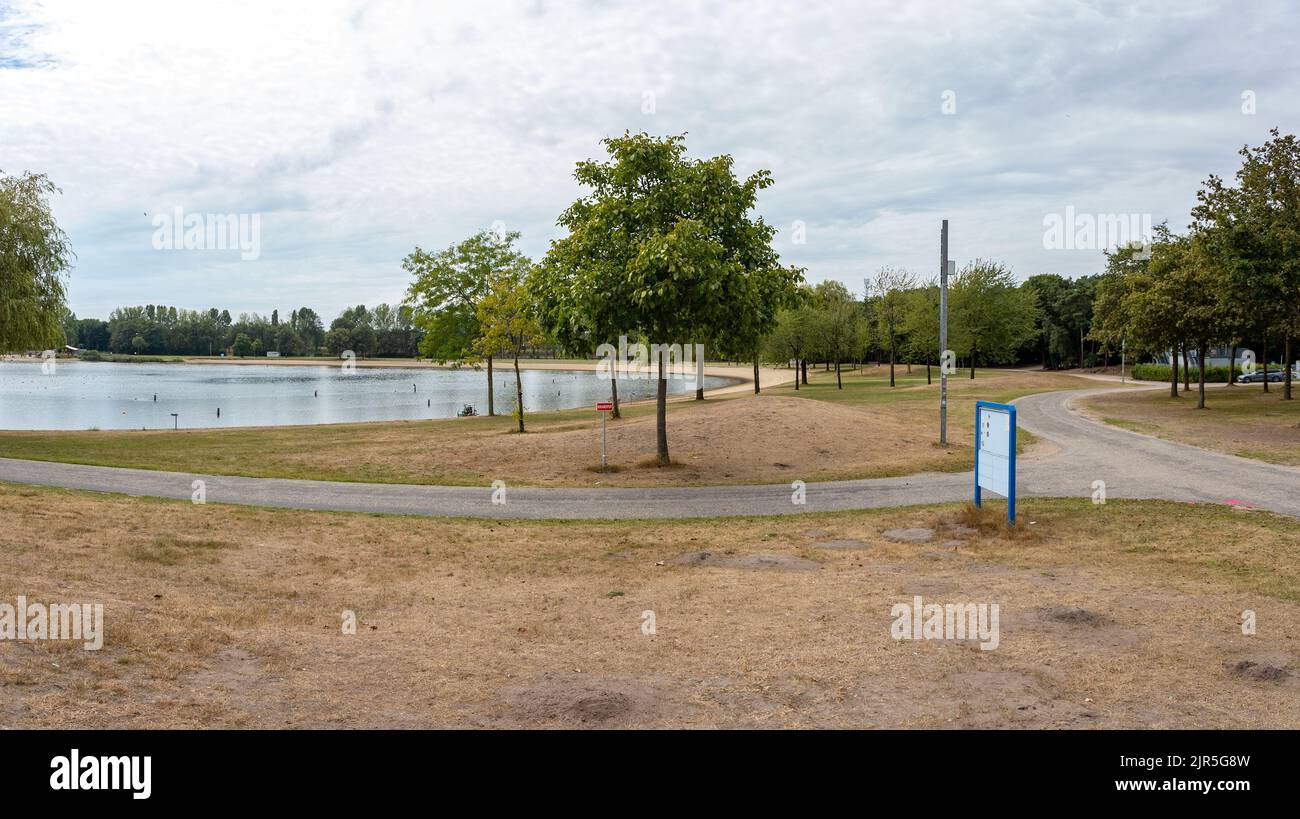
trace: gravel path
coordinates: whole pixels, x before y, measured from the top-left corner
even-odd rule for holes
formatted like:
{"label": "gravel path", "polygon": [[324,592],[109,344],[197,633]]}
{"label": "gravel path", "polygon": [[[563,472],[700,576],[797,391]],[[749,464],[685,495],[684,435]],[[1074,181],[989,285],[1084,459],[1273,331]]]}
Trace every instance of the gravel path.
{"label": "gravel path", "polygon": [[[206,501],[305,509],[489,518],[563,519],[681,518],[801,513],[961,501],[972,497],[971,473],[923,474],[905,477],[806,484],[804,504],[794,504],[789,484],[676,488],[505,488],[505,503],[494,503],[492,487],[451,487],[353,483],[200,475],[0,458],[0,481],[179,499],[192,499],[196,479],[205,482]],[[1272,465],[1162,440],[1102,424],[1082,416],[1070,406],[1076,398],[1114,391],[1114,387],[1038,394],[1017,399],[1019,425],[1044,441],[1017,464],[1020,497],[1093,497],[1095,481],[1104,481],[1107,498],[1149,498],[1193,502],[1226,503],[1235,502],[1300,517],[1300,469]]]}

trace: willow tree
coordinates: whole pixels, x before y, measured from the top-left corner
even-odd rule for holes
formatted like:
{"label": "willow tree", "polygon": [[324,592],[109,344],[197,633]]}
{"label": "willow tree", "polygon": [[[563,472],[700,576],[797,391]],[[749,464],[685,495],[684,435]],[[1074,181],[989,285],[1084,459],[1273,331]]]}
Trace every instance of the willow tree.
{"label": "willow tree", "polygon": [[64,280],[73,256],[67,236],[58,225],[49,207],[49,195],[61,192],[42,174],[27,173],[9,177],[0,172],[0,353],[37,348],[51,348],[63,340],[62,319],[66,311]]}
{"label": "willow tree", "polygon": [[[730,155],[697,160],[687,159],[684,135],[663,137],[629,133],[602,141],[609,159],[578,162],[574,178],[588,191],[560,215],[558,223],[568,234],[553,242],[544,262],[536,269],[534,288],[544,305],[542,317],[548,331],[584,328],[594,333],[639,332],[657,346],[657,460],[660,465],[670,464],[666,427],[666,345],[688,345],[706,337],[744,338],[761,321],[754,318],[756,309],[774,317],[776,307],[767,302],[778,262],[770,242],[776,230],[752,215],[758,192],[772,184],[770,172],[761,169],[742,180],[735,176]],[[602,341],[616,343],[612,335]]]}

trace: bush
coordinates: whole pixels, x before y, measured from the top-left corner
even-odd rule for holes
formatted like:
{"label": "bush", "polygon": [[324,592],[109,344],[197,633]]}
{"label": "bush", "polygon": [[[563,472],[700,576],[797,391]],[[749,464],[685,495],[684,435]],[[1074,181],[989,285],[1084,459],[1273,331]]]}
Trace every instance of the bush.
{"label": "bush", "polygon": [[[1170,382],[1171,374],[1171,366],[1162,364],[1137,364],[1132,367],[1131,376],[1137,380]],[[1227,383],[1229,376],[1228,368],[1223,366],[1206,366],[1206,383]],[[1190,374],[1190,381],[1199,381],[1198,367],[1192,366]],[[1179,377],[1182,381],[1182,369],[1180,365]],[[1236,371],[1237,375],[1242,374],[1239,366]]]}

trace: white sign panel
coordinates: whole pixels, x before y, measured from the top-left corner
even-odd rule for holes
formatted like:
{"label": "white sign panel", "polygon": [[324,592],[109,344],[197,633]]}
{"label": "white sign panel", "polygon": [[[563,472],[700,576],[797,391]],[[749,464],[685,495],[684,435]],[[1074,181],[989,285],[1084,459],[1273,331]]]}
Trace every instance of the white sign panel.
{"label": "white sign panel", "polygon": [[980,487],[1004,496],[1010,496],[1008,482],[1010,473],[1011,445],[1011,413],[980,406],[978,416],[979,432],[979,442],[977,483]]}

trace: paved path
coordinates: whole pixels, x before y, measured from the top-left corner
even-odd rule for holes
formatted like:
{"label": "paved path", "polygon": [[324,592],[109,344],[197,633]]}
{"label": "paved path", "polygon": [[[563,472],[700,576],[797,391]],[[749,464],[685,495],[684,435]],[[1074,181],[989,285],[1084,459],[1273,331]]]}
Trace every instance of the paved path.
{"label": "paved path", "polygon": [[[929,473],[906,477],[807,484],[805,505],[795,505],[789,484],[676,488],[506,488],[505,504],[494,504],[492,488],[372,484],[200,475],[0,458],[0,481],[191,500],[194,480],[204,480],[207,501],[293,508],[420,515],[542,519],[674,518],[785,514],[961,501],[972,496],[971,473]],[[1036,394],[1016,400],[1020,425],[1045,441],[1039,452],[1021,458],[1017,468],[1020,497],[1092,497],[1094,481],[1103,480],[1108,498],[1145,498],[1218,503],[1234,500],[1300,518],[1300,469],[1271,465],[1149,437],[1089,420],[1069,407],[1076,398],[1115,390],[1110,388]]]}

